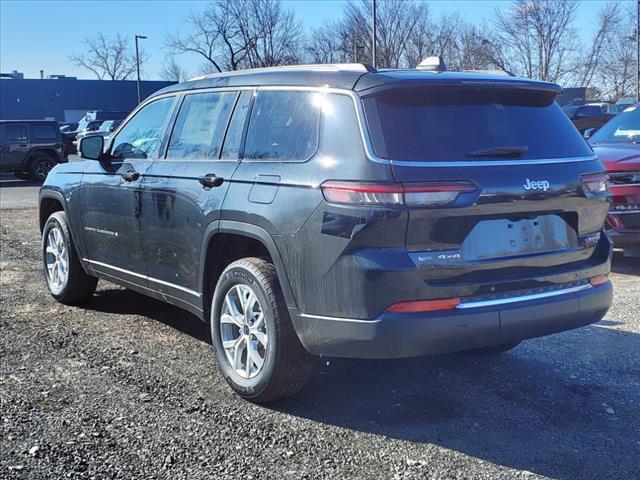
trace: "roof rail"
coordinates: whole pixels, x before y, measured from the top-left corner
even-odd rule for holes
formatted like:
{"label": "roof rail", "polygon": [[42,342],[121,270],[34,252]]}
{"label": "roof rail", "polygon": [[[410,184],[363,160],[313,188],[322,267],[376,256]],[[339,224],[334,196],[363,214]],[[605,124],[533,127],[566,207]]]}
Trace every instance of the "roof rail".
{"label": "roof rail", "polygon": [[506,70],[498,69],[492,69],[480,70],[469,69],[467,70],[461,70],[462,72],[475,73],[490,74],[497,75],[514,77],[515,75],[512,73]]}
{"label": "roof rail", "polygon": [[347,71],[367,73],[377,71],[371,65],[363,63],[336,63],[334,64],[310,64],[292,65],[269,67],[255,68],[207,74],[192,78],[188,81],[193,81],[211,78],[234,75],[240,75],[250,73],[277,72],[282,71],[340,71]]}

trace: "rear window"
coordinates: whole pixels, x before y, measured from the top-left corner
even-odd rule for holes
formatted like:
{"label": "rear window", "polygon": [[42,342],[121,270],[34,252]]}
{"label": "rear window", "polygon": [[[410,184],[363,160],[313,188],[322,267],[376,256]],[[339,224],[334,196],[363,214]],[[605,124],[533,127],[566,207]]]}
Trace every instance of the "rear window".
{"label": "rear window", "polygon": [[375,155],[383,158],[404,161],[480,161],[488,159],[505,159],[505,155],[469,155],[478,152],[516,147],[521,149],[516,158],[535,159],[585,156],[593,153],[551,94],[545,92],[463,89],[412,87],[387,90],[362,98]]}
{"label": "rear window", "polygon": [[58,129],[52,125],[48,124],[34,124],[31,126],[32,134],[34,140],[56,140],[58,136]]}
{"label": "rear window", "polygon": [[261,91],[257,95],[252,111],[247,134],[244,157],[250,159],[265,159],[285,161],[306,160],[318,150],[320,115],[320,107],[317,100],[317,94],[309,92]]}

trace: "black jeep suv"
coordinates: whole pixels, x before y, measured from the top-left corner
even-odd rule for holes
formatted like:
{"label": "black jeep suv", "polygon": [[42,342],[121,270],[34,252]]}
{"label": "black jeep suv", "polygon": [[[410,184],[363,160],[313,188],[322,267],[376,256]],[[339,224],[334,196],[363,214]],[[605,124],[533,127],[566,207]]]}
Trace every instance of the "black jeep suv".
{"label": "black jeep suv", "polygon": [[13,172],[19,178],[24,179],[28,178],[38,181],[43,181],[51,169],[58,163],[67,163],[67,158],[64,152],[64,140],[60,132],[58,124],[54,121],[38,120],[5,120],[0,122],[0,173]]}
{"label": "black jeep suv", "polygon": [[524,340],[600,321],[611,304],[613,290],[609,279],[611,244],[601,230],[610,204],[603,166],[554,100],[561,88],[553,84],[489,74],[375,69],[362,65],[327,65],[268,69],[213,75],[163,89],[139,106],[107,142],[100,136],[82,138],[81,153],[88,161],[56,166],[41,189],[39,218],[43,235],[42,252],[48,288],[56,299],[70,305],[90,297],[99,277],[184,308],[210,324],[218,365],[231,387],[242,396],[257,402],[273,400],[301,389],[310,372],[310,355],[370,358],[396,358],[466,350],[503,351]]}

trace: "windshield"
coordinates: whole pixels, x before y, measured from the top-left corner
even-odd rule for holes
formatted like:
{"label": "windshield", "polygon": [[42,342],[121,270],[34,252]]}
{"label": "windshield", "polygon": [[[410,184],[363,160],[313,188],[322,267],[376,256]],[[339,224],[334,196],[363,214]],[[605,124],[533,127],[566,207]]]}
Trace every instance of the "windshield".
{"label": "windshield", "polygon": [[590,139],[590,143],[594,144],[603,143],[640,143],[640,106],[633,106],[627,108],[599,129]]}
{"label": "windshield", "polygon": [[545,92],[508,90],[492,88],[399,87],[372,94],[363,98],[364,108],[374,150],[378,157],[403,161],[447,161],[499,159],[513,158],[534,159],[575,157],[592,155],[591,150],[551,94]]}

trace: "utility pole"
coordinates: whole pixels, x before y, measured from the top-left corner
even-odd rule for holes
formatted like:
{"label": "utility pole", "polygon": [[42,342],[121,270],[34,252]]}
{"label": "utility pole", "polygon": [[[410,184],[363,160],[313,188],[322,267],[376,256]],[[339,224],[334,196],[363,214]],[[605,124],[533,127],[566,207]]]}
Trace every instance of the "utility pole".
{"label": "utility pole", "polygon": [[[373,0],[372,9],[372,64],[374,68],[377,68],[376,40],[376,0]],[[639,13],[640,11],[640,0],[638,0],[639,4]]]}
{"label": "utility pole", "polygon": [[139,105],[141,102],[140,79],[140,62],[139,55],[138,40],[148,38],[145,36],[139,35],[135,35],[135,43],[136,59],[137,81],[137,100]]}

